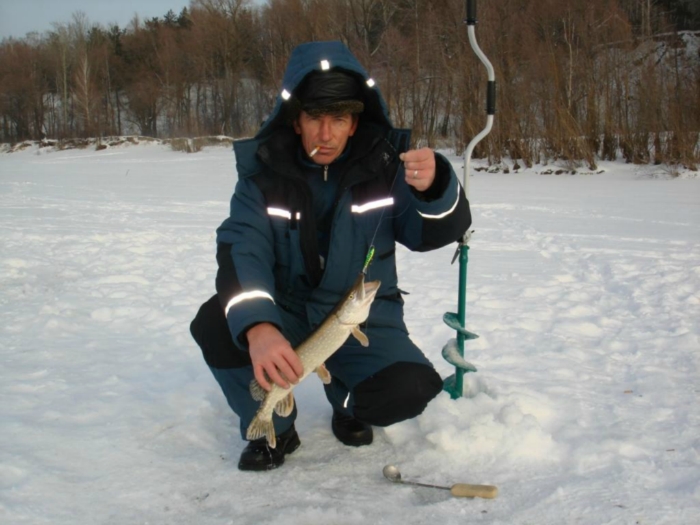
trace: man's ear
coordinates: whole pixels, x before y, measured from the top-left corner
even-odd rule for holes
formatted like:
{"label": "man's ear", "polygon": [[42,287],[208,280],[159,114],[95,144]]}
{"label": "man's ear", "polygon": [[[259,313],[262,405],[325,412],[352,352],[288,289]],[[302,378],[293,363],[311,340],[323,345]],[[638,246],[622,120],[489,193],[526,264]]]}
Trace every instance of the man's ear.
{"label": "man's ear", "polygon": [[293,120],[292,125],[295,132],[299,135],[301,134],[301,128],[298,122],[298,118],[297,118]]}

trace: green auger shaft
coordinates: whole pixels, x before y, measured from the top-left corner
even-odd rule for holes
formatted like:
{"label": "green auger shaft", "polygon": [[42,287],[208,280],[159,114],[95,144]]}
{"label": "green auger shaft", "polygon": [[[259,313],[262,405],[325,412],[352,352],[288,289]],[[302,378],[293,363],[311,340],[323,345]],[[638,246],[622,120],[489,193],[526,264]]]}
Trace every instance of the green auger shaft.
{"label": "green auger shaft", "polygon": [[[466,328],[466,314],[467,292],[467,274],[469,245],[465,244],[460,245],[459,264],[459,286],[458,309],[458,319],[461,326]],[[454,391],[451,392],[452,400],[462,396],[463,390],[463,377],[465,373],[464,369],[457,367],[455,369],[455,378]],[[466,336],[462,333],[458,331],[457,338],[457,343],[460,356],[464,357],[464,351]]]}
{"label": "green auger shaft", "polygon": [[449,341],[442,351],[442,355],[446,361],[454,366],[456,370],[454,374],[444,380],[442,389],[450,394],[453,399],[457,399],[463,395],[463,377],[465,373],[476,372],[477,368],[471,363],[464,359],[464,344],[466,340],[478,339],[478,335],[467,330],[465,326],[466,318],[466,300],[468,251],[469,247],[465,241],[459,245],[455,258],[459,257],[460,263],[458,309],[457,313],[448,312],[444,314],[443,319],[446,324],[457,332],[457,337]]}

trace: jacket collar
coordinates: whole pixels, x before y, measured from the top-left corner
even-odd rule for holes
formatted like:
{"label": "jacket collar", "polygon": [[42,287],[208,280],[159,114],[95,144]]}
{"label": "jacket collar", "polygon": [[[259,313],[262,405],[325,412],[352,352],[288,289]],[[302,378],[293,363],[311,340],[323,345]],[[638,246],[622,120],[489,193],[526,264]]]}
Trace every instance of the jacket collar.
{"label": "jacket collar", "polygon": [[[350,140],[350,147],[339,160],[348,170],[348,180],[344,181],[346,187],[377,177],[389,164],[395,161],[398,155],[392,146],[383,136],[382,130],[377,126],[361,122],[356,133]],[[258,146],[257,155],[259,160],[278,175],[286,178],[305,180],[303,170],[309,168],[298,157],[300,142],[298,135],[290,128],[282,128]],[[350,170],[351,167],[359,163],[364,167],[360,170]]]}

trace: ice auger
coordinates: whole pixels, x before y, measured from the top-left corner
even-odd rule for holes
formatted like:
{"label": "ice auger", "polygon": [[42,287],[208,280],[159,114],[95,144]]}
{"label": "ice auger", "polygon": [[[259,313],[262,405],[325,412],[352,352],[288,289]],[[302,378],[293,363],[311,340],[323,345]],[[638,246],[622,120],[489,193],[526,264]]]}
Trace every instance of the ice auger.
{"label": "ice auger", "polygon": [[[444,314],[443,319],[446,324],[457,332],[457,339],[451,339],[443,349],[442,354],[446,361],[455,366],[455,373],[444,380],[443,389],[448,392],[453,400],[463,396],[463,377],[465,373],[477,371],[476,367],[464,359],[464,342],[479,337],[466,329],[467,274],[469,243],[472,231],[468,230],[460,241],[453,262],[458,256],[459,260],[459,284],[458,313],[449,312]],[[487,97],[487,122],[485,127],[468,145],[464,153],[464,165],[463,188],[468,199],[469,196],[469,182],[471,158],[474,148],[491,130],[495,114],[496,98],[496,86],[494,68],[480,48],[476,40],[475,27],[477,22],[476,13],[476,0],[466,0],[466,22],[470,44],[475,53],[485,66],[488,74]]]}

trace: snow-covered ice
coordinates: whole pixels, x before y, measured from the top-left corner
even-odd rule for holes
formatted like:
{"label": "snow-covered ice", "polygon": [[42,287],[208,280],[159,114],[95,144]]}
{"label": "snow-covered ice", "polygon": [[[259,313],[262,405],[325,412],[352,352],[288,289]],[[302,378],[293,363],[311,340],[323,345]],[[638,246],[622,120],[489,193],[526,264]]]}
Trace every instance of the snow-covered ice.
{"label": "snow-covered ice", "polygon": [[[543,166],[511,174],[476,173],[470,185],[475,230],[470,249],[467,325],[481,337],[468,343],[465,358],[480,369],[466,376],[467,394],[454,402],[443,392],[419,418],[376,431],[373,446],[347,449],[330,434],[330,410],[318,381],[312,377],[297,389],[301,446],[280,470],[262,474],[239,472],[235,466],[242,447],[237,423],[187,330],[199,304],[212,294],[215,269],[215,229],[225,217],[236,178],[233,153],[222,146],[187,155],[156,144],[107,149],[48,152],[34,148],[0,156],[0,521],[4,524],[279,524],[320,525],[420,523],[551,524],[700,524],[700,179],[691,176],[672,179],[656,168],[602,162],[600,174],[542,175]],[[398,250],[401,287],[408,291],[406,317],[413,338],[433,360],[443,378],[453,372],[439,352],[454,333],[440,321],[444,312],[456,309],[458,267],[450,264],[455,246],[425,255]],[[385,464],[398,465],[405,479],[444,485],[460,482],[496,484],[501,492],[496,500],[455,499],[448,492],[392,484],[381,476]]]}

